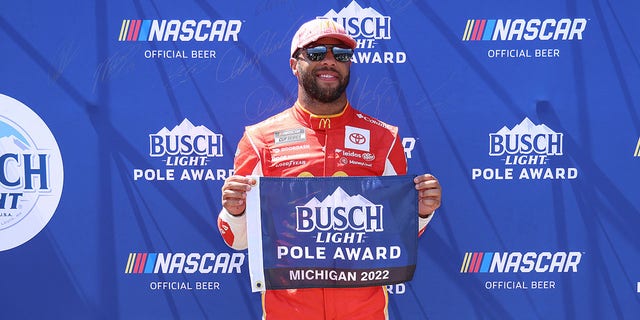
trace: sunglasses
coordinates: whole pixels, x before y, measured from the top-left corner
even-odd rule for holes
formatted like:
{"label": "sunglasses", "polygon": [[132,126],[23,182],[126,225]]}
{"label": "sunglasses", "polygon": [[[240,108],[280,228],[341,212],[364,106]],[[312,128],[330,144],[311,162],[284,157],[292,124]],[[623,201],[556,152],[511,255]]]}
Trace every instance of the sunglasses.
{"label": "sunglasses", "polygon": [[336,61],[342,62],[346,62],[350,61],[354,53],[353,49],[349,48],[345,48],[334,46],[321,45],[314,47],[307,48],[301,49],[305,51],[309,60],[316,62],[321,61],[325,58],[329,48],[331,48],[334,57]]}

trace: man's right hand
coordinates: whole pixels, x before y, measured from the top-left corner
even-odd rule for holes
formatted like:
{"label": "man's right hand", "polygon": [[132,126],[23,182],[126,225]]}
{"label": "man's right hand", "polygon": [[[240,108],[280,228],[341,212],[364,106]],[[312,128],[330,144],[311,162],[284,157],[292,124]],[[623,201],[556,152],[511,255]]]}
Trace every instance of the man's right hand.
{"label": "man's right hand", "polygon": [[222,205],[231,215],[238,216],[242,215],[245,211],[246,207],[246,195],[247,191],[251,190],[251,187],[256,184],[256,179],[238,175],[233,175],[225,180],[221,190],[222,198]]}

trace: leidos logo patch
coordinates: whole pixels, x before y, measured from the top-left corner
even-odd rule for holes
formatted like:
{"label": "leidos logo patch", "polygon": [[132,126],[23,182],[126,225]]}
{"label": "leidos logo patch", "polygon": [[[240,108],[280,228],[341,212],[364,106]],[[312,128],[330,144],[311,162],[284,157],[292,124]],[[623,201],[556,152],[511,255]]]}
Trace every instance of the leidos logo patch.
{"label": "leidos logo patch", "polygon": [[61,196],[63,185],[63,167],[61,155],[56,140],[47,126],[38,115],[25,105],[10,97],[0,94],[0,251],[11,249],[26,242],[38,234],[50,220],[55,212]]}

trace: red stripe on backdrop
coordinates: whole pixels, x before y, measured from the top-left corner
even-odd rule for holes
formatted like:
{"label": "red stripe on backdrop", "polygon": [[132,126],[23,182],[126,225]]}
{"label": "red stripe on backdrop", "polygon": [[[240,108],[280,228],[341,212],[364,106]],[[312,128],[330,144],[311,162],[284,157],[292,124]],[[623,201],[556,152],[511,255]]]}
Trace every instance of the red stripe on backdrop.
{"label": "red stripe on backdrop", "polygon": [[137,253],[135,259],[135,265],[134,263],[133,273],[137,273],[137,269],[138,270],[141,258],[142,253]]}
{"label": "red stripe on backdrop", "polygon": [[474,24],[474,27],[472,35],[471,40],[476,40],[476,36],[479,28],[480,20],[476,20]]}
{"label": "red stripe on backdrop", "polygon": [[148,254],[149,253],[145,253],[141,255],[143,256],[142,257],[138,272],[136,273],[142,273],[144,271],[144,267],[145,267]]}
{"label": "red stripe on backdrop", "polygon": [[474,269],[477,262],[478,253],[476,252],[474,252],[472,258],[471,264],[468,270],[468,272],[473,272]]}
{"label": "red stripe on backdrop", "polygon": [[473,271],[475,273],[477,273],[479,270],[481,266],[482,260],[484,254],[485,253],[482,252],[478,253],[478,257],[477,262]]}
{"label": "red stripe on backdrop", "polygon": [[476,35],[476,39],[473,40],[481,40],[483,35],[486,23],[486,19],[484,19],[480,21],[482,22],[481,23],[478,30],[478,34]]}
{"label": "red stripe on backdrop", "polygon": [[130,23],[127,37],[127,41],[132,41],[133,39],[133,35],[135,23],[135,20],[131,20]]}
{"label": "red stripe on backdrop", "polygon": [[133,39],[135,42],[138,38],[139,33],[141,25],[141,20],[135,20],[135,28],[133,38]]}

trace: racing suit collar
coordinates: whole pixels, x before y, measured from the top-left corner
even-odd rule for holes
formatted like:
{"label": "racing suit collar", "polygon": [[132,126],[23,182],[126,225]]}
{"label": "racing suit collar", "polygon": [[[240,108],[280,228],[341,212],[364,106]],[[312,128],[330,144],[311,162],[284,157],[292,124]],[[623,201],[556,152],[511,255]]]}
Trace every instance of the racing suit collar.
{"label": "racing suit collar", "polygon": [[306,110],[297,100],[293,108],[292,107],[295,118],[308,127],[314,130],[323,130],[332,129],[343,127],[350,122],[354,114],[354,110],[348,101],[345,107],[340,113],[331,115],[317,115]]}

